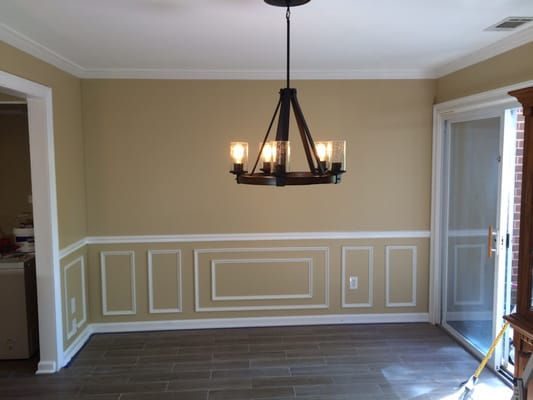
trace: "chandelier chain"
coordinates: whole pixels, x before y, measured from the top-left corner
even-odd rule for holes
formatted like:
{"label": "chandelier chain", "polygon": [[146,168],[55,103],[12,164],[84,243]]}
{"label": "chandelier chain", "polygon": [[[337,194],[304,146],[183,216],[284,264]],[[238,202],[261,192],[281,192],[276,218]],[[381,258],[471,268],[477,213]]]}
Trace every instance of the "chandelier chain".
{"label": "chandelier chain", "polygon": [[290,88],[290,17],[291,15],[290,8],[288,5],[286,13],[287,27],[287,84],[287,88]]}

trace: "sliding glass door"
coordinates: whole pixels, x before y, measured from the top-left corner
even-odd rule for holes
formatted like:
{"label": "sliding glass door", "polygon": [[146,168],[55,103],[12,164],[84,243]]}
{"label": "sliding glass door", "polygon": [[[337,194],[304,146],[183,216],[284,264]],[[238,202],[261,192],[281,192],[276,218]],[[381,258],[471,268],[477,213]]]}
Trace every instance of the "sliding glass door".
{"label": "sliding glass door", "polygon": [[[502,323],[505,299],[505,282],[507,251],[507,232],[509,212],[506,159],[506,142],[513,135],[506,128],[513,127],[514,110],[497,110],[460,115],[446,120],[445,141],[444,186],[442,248],[443,265],[442,288],[442,325],[466,345],[481,355],[487,352]],[[495,359],[501,358],[501,348]]]}

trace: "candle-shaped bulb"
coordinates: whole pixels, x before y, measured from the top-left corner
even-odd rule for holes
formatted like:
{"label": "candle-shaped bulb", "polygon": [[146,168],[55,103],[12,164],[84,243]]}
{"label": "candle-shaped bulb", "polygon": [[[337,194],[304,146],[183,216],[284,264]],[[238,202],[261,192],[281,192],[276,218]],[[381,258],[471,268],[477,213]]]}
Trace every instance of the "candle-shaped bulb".
{"label": "candle-shaped bulb", "polygon": [[243,144],[237,143],[232,147],[231,152],[232,157],[235,163],[240,164],[242,164],[244,157],[244,153],[245,153]]}
{"label": "candle-shaped bulb", "polygon": [[[319,166],[319,171],[324,172],[328,169],[329,161],[331,153],[331,143],[329,142],[316,142],[315,146],[316,154],[317,158],[318,156]],[[321,166],[321,171],[320,169]]]}
{"label": "candle-shaped bulb", "polygon": [[326,161],[327,153],[327,147],[326,143],[320,142],[319,141],[316,145],[316,149],[318,157],[320,161]]}
{"label": "candle-shaped bulb", "polygon": [[263,162],[272,162],[274,155],[275,149],[276,148],[271,145],[272,144],[267,142],[267,143],[264,144],[262,154]]}
{"label": "candle-shaped bulb", "polygon": [[230,148],[230,153],[232,161],[232,171],[235,173],[243,173],[246,169],[246,165],[248,161],[248,143],[244,142],[232,142]]}

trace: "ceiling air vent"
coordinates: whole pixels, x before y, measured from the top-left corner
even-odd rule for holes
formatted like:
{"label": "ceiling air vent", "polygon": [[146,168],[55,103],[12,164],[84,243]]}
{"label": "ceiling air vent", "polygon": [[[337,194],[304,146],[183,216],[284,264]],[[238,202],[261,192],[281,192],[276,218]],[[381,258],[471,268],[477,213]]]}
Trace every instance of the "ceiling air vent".
{"label": "ceiling air vent", "polygon": [[523,25],[533,21],[533,17],[508,17],[503,20],[485,29],[487,31],[508,31],[513,30]]}

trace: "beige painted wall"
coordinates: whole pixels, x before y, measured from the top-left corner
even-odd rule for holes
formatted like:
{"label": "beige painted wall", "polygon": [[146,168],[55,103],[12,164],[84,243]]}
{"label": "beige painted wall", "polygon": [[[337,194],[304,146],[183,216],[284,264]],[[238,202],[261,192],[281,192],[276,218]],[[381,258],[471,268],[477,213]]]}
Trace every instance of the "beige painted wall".
{"label": "beige painted wall", "polygon": [[526,81],[533,80],[533,42],[527,44],[497,56],[447,75],[437,80],[437,92],[436,103],[466,96]]}
{"label": "beige painted wall", "polygon": [[18,97],[9,95],[4,93],[1,93],[1,88],[0,90],[0,102],[25,102],[25,99],[23,98]]}
{"label": "beige painted wall", "polygon": [[31,80],[52,88],[53,92],[54,134],[58,210],[59,236],[60,247],[62,248],[75,242],[86,236],[86,212],[83,140],[81,118],[81,93],[80,80],[50,65],[12,47],[0,41],[0,70]]}
{"label": "beige painted wall", "polygon": [[31,179],[27,114],[25,109],[16,109],[0,104],[0,186],[1,190],[0,201],[0,235],[5,235],[11,237],[19,214],[32,211],[32,206],[28,202],[28,195],[31,195]]}
{"label": "beige painted wall", "polygon": [[[229,173],[229,143],[233,140],[246,140],[255,151],[263,136],[277,101],[280,82],[262,81],[82,80],[89,235],[123,235],[311,231],[404,230],[428,229],[430,212],[432,107],[436,86],[432,80],[328,81],[295,82],[303,110],[315,140],[341,138],[347,140],[347,172],[340,185],[277,188],[237,185]],[[293,168],[305,168],[302,152],[292,160]],[[298,154],[299,135],[292,130],[293,155]]]}

